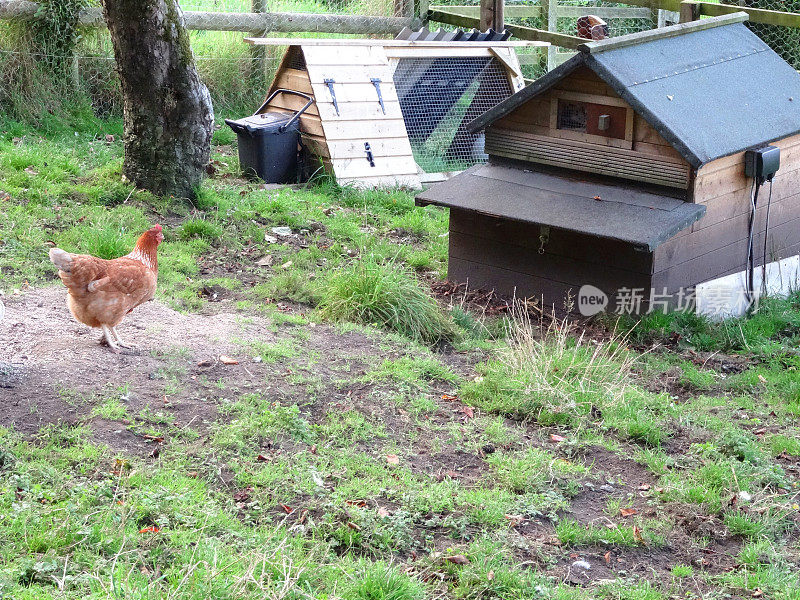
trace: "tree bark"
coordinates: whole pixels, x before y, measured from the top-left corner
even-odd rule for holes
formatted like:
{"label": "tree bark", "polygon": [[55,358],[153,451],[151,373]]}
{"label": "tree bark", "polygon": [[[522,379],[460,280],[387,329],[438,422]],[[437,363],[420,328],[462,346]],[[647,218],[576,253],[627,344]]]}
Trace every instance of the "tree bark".
{"label": "tree bark", "polygon": [[176,0],[103,0],[103,11],[111,37],[123,95],[124,125],[124,175],[137,186],[158,195],[193,198],[209,159],[211,138],[213,131],[213,112],[210,94],[198,75],[182,13]]}

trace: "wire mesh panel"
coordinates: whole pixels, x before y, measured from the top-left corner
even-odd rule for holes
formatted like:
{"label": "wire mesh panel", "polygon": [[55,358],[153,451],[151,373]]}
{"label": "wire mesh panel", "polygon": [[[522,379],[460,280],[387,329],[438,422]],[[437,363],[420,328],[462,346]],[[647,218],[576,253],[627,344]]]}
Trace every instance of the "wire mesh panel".
{"label": "wire mesh panel", "polygon": [[416,163],[425,171],[431,173],[463,169],[486,160],[483,135],[470,132],[467,128],[468,123],[512,94],[506,70],[493,57],[468,57],[464,58],[417,58],[399,59],[393,78]]}
{"label": "wire mesh panel", "polygon": [[[797,70],[800,70],[800,29],[788,27],[746,22],[746,25],[783,58]],[[725,4],[794,13],[800,13],[800,0],[720,0],[720,4]]]}

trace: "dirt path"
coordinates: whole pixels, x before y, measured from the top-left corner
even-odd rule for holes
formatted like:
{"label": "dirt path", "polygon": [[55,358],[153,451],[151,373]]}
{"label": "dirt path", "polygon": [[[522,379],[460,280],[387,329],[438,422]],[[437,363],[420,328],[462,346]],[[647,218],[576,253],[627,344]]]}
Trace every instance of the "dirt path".
{"label": "dirt path", "polygon": [[[90,416],[92,408],[107,398],[121,398],[130,414],[157,410],[173,417],[172,425],[202,431],[216,417],[218,404],[248,391],[292,395],[292,385],[286,381],[289,370],[279,362],[254,362],[252,344],[270,345],[293,337],[293,327],[279,327],[263,316],[242,315],[223,302],[215,304],[215,314],[182,314],[156,300],[139,307],[129,315],[118,329],[124,340],[138,347],[131,353],[115,354],[98,343],[100,333],[75,321],[65,305],[66,291],[56,286],[34,290],[6,301],[6,316],[0,324],[0,426],[11,426],[24,434],[32,434],[48,423],[63,422],[72,423]],[[307,327],[300,354],[312,352],[319,357],[315,368],[323,378],[336,368],[362,368],[359,357],[374,354],[376,342],[359,333],[340,334],[328,326]],[[92,424],[97,440],[119,451],[137,454],[150,450],[146,442],[115,422],[94,417]],[[226,365],[218,361],[221,354],[236,358],[240,364]]]}

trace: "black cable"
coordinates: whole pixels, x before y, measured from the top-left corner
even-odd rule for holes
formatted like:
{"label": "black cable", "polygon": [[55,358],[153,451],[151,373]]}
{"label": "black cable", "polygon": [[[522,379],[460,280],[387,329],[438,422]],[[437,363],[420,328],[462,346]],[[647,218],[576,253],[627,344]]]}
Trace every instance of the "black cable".
{"label": "black cable", "polygon": [[763,248],[762,269],[762,296],[766,296],[767,292],[767,275],[766,271],[767,267],[767,246],[769,227],[769,223],[770,207],[773,188],[773,179],[769,179],[770,185],[766,211]]}
{"label": "black cable", "polygon": [[760,177],[757,182],[754,177],[753,185],[751,189],[751,209],[748,226],[748,239],[747,256],[746,295],[749,304],[752,306],[754,290],[754,227],[759,191],[763,181]]}

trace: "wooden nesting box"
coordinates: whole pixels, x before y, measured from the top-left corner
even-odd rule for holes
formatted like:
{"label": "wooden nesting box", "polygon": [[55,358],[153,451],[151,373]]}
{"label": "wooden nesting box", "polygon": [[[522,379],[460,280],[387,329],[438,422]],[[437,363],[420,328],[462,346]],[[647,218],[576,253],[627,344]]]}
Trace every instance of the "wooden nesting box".
{"label": "wooden nesting box", "polygon": [[[768,208],[769,183],[762,190],[755,216],[756,263],[760,265],[768,210],[767,263],[800,254],[800,75],[741,23],[747,16],[740,13],[582,45],[573,58],[475,120],[470,127],[485,130],[489,164],[477,166],[418,195],[417,203],[450,207],[449,279],[518,296],[543,298],[546,305],[562,306],[568,294],[574,298],[584,285],[595,286],[609,298],[609,309],[644,311],[650,301],[677,305],[701,283],[745,270],[746,264],[753,179],[745,176],[745,150],[769,144],[780,147],[781,157]],[[627,290],[642,290],[640,303],[620,308]]]}
{"label": "wooden nesting box", "polygon": [[[548,45],[540,42],[481,41],[480,37],[472,41],[444,41],[433,38],[447,34],[423,31],[430,39],[419,39],[420,32],[408,32],[416,39],[295,39],[255,38],[246,40],[253,45],[288,45],[269,91],[284,88],[313,95],[315,103],[301,118],[302,143],[341,183],[363,186],[404,186],[419,190],[422,181],[442,179],[436,174],[426,173],[417,160],[426,143],[432,144],[432,154],[444,154],[459,140],[477,138],[465,128],[468,122],[524,86],[514,46]],[[284,94],[276,97],[263,111],[295,111],[303,105],[300,98]],[[432,103],[419,102],[419,95],[436,98],[452,97],[452,102],[438,113]],[[422,140],[417,133],[426,125],[430,126]],[[449,65],[451,73],[441,76],[442,68]],[[442,149],[436,145],[443,137],[447,141]],[[503,35],[488,32],[479,36]]]}

